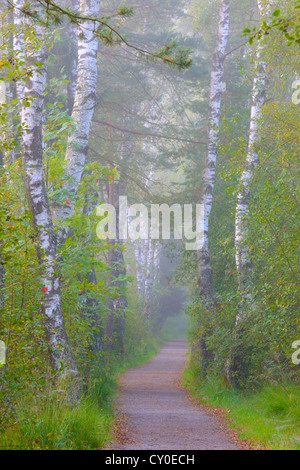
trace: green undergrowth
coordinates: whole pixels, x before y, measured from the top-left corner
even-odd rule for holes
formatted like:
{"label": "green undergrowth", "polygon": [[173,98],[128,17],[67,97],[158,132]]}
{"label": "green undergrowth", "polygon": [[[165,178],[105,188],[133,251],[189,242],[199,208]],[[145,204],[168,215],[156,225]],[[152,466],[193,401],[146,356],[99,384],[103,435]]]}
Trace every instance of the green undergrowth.
{"label": "green undergrowth", "polygon": [[185,371],[183,381],[184,385],[199,402],[211,406],[218,406],[225,410],[224,415],[228,423],[228,428],[237,430],[240,438],[252,444],[253,448],[260,448],[272,450],[300,450],[300,389],[296,384],[283,385],[267,384],[257,391],[248,392],[241,392],[222,386],[222,378],[213,376],[202,381],[198,365],[189,363]]}
{"label": "green undergrowth", "polygon": [[32,396],[24,390],[24,397],[15,406],[15,420],[0,431],[0,449],[45,450],[94,450],[103,448],[111,440],[113,425],[116,418],[114,403],[114,398],[118,390],[118,375],[133,367],[137,367],[151,360],[158,352],[165,339],[160,337],[149,336],[145,342],[141,341],[136,349],[127,351],[122,359],[118,356],[110,356],[106,359],[107,365],[99,367],[99,372],[94,374],[95,378],[91,381],[87,391],[82,393],[79,404],[70,405],[61,390],[55,390]]}
{"label": "green undergrowth", "polygon": [[184,335],[175,329],[170,331],[168,324],[165,330],[156,334],[149,332],[141,322],[138,338],[137,325],[128,325],[126,336],[125,349],[123,356],[104,353],[90,372],[88,378],[83,379],[83,389],[79,403],[71,405],[63,390],[48,390],[42,389],[34,394],[25,388],[23,395],[14,406],[15,419],[0,430],[0,449],[45,450],[94,450],[103,448],[111,441],[114,422],[117,418],[114,399],[118,391],[118,376],[129,369],[143,365],[155,357],[162,345],[172,338]]}
{"label": "green undergrowth", "polygon": [[101,396],[91,389],[88,394],[82,397],[78,405],[71,405],[67,403],[64,397],[60,397],[58,393],[51,394],[34,401],[30,405],[24,401],[20,403],[17,412],[17,421],[3,431],[0,435],[0,449],[44,450],[86,450],[100,449],[109,440],[113,418],[112,408],[108,401],[103,401]]}

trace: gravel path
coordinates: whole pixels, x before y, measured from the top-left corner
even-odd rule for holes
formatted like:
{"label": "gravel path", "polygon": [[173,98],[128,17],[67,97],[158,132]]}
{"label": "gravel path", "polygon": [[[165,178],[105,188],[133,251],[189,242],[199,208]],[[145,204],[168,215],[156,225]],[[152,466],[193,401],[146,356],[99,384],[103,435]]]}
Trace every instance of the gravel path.
{"label": "gravel path", "polygon": [[202,408],[189,399],[187,391],[180,386],[181,375],[186,361],[187,345],[185,339],[176,339],[165,344],[155,358],[145,365],[128,371],[120,377],[120,387],[118,401],[118,411],[121,417],[116,432],[116,441],[110,444],[109,449],[120,450],[140,450],[144,449],[165,450],[237,450],[243,448],[242,441],[240,443],[227,431],[218,418],[205,412]]}

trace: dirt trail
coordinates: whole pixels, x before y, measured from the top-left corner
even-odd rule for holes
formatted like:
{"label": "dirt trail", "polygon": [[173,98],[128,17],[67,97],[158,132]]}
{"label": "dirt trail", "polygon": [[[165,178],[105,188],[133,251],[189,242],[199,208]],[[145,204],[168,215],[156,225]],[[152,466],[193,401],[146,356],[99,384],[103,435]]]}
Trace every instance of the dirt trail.
{"label": "dirt trail", "polygon": [[190,400],[187,393],[180,385],[181,374],[186,360],[187,345],[185,339],[176,339],[165,344],[156,357],[146,365],[130,370],[121,376],[118,403],[118,410],[122,416],[116,434],[116,442],[111,443],[109,449],[120,450],[180,450],[237,450],[243,448],[226,430],[218,418],[208,414],[199,406]]}

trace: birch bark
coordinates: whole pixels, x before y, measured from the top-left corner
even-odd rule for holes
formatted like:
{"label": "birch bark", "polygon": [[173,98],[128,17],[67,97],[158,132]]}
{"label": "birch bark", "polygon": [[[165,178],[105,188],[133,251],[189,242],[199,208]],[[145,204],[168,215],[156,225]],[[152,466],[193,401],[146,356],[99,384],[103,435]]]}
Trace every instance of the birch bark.
{"label": "birch bark", "polygon": [[[151,231],[149,235],[147,242],[147,253],[146,266],[145,289],[145,312],[144,316],[148,324],[149,323],[151,314],[151,300],[154,281],[154,242],[151,236]],[[151,196],[153,192],[153,188],[155,173],[154,169],[152,164],[150,171],[149,178],[149,187]],[[154,147],[155,146],[151,145],[151,150],[154,154]]]}
{"label": "birch bark", "polygon": [[[110,203],[116,208],[116,239],[111,241],[113,247],[110,252],[109,261],[111,269],[111,286],[112,290],[117,289],[117,295],[113,295],[109,300],[109,311],[107,327],[107,335],[110,341],[110,349],[114,345],[116,350],[122,354],[124,351],[124,339],[126,319],[126,313],[128,305],[126,294],[126,282],[121,278],[127,275],[126,265],[124,260],[123,247],[123,242],[120,238],[119,227],[119,217],[120,213],[119,196],[125,196],[127,183],[126,178],[122,174],[122,170],[118,169],[120,176],[120,180],[112,183],[109,188],[110,196]],[[120,145],[118,149],[119,159],[121,163],[128,162],[132,154],[133,148],[133,144],[131,140],[127,140]]]}
{"label": "birch bark", "polygon": [[[256,170],[259,163],[259,148],[261,139],[260,132],[260,125],[266,92],[267,65],[263,58],[263,53],[265,47],[263,37],[258,42],[256,50],[256,59],[252,90],[252,99],[249,132],[248,147],[244,170],[241,176],[238,189],[235,219],[235,253],[239,287],[243,301],[252,301],[251,291],[250,286],[252,269],[247,242],[247,218],[249,210],[249,206],[252,190],[252,185]],[[247,353],[243,343],[244,325],[242,320],[246,312],[240,310],[236,316],[236,321],[235,328],[233,332],[233,346],[225,363],[223,381],[230,386],[239,387],[242,383],[247,374]],[[256,0],[260,13],[262,19],[269,15],[272,2],[264,2],[261,0]]]}
{"label": "birch bark", "polygon": [[[78,24],[70,22],[69,29],[69,61],[68,59],[69,65],[69,82],[67,87],[68,101],[68,108],[70,113],[72,113],[75,97],[78,69]],[[72,0],[72,9],[75,11],[79,10],[80,5],[79,4],[79,0]]]}
{"label": "birch bark", "polygon": [[[263,38],[260,38],[256,50],[256,60],[252,91],[252,100],[249,133],[248,148],[244,170],[241,176],[238,189],[235,222],[235,254],[240,292],[244,299],[252,295],[248,289],[251,276],[252,267],[247,244],[247,218],[252,189],[252,184],[259,161],[259,156],[260,134],[259,128],[266,92],[266,64],[263,58],[263,53],[264,49]],[[269,12],[269,8],[264,5],[262,1],[258,0],[257,4],[262,18]]]}
{"label": "birch bark", "polygon": [[159,307],[159,302],[160,294],[159,296],[160,278],[160,263],[162,252],[163,247],[160,241],[158,240],[155,244],[154,250],[153,263],[153,271],[154,269],[153,282],[152,294],[153,316],[154,316],[158,313]]}
{"label": "birch bark", "polygon": [[[49,347],[50,362],[56,371],[60,371],[63,363],[69,372],[77,372],[75,364],[71,355],[62,311],[60,285],[60,280],[57,262],[57,247],[48,198],[43,175],[43,157],[42,134],[43,112],[44,97],[46,82],[46,69],[47,55],[43,46],[39,50],[27,54],[26,63],[32,70],[32,75],[28,78],[24,90],[24,97],[32,102],[30,106],[22,105],[22,122],[26,130],[22,136],[22,156],[25,186],[28,204],[32,215],[36,238],[36,246],[38,259],[41,267],[44,293],[44,298],[42,302],[42,312],[45,319],[45,326]],[[36,33],[39,39],[44,35],[44,31],[36,24]],[[38,68],[37,63],[43,65]]]}
{"label": "birch bark", "polygon": [[[25,60],[25,33],[24,35],[25,18],[22,9],[24,6],[24,0],[15,0],[14,3],[13,14],[14,24],[15,28],[13,38],[13,47],[17,60],[21,61]],[[19,102],[21,104],[24,96],[25,82],[22,80],[17,80],[16,85],[16,91]]]}
{"label": "birch bark", "polygon": [[210,259],[209,238],[209,220],[212,206],[215,181],[216,166],[218,147],[221,109],[221,103],[224,85],[223,83],[224,63],[225,55],[229,32],[229,24],[230,0],[221,0],[220,11],[220,16],[217,37],[217,43],[213,58],[212,65],[210,89],[209,110],[206,159],[203,182],[203,190],[202,203],[204,206],[204,242],[202,247],[198,252],[198,259],[199,281],[200,294],[206,303],[211,303],[214,299],[214,292],[212,270]]}
{"label": "birch bark", "polygon": [[119,238],[119,216],[120,212],[119,201],[119,197],[122,192],[123,184],[119,181],[111,184],[110,187],[110,196],[109,203],[115,207],[116,213],[116,236],[115,240],[109,240],[112,247],[109,254],[109,264],[111,269],[110,280],[110,286],[112,290],[112,294],[109,299],[108,306],[109,310],[107,322],[107,336],[109,340],[109,348],[111,351],[113,347],[123,355],[124,349],[124,337],[127,305],[126,290],[126,285],[122,279],[126,274],[126,269],[122,247],[122,242]]}
{"label": "birch bark", "polygon": [[[101,318],[101,309],[99,301],[95,297],[92,293],[87,292],[86,297],[83,303],[83,307],[88,314],[92,317],[93,335],[93,342],[91,346],[91,350],[95,353],[97,353],[102,350],[103,344],[103,326]],[[94,210],[97,205],[98,193],[95,191],[88,188],[86,192],[85,197],[86,203],[83,210],[83,213],[88,216],[92,215]],[[88,282],[92,284],[97,285],[97,278],[96,274],[95,267],[92,267],[87,277]],[[91,238],[91,235],[94,230],[94,227],[90,226],[90,233],[87,237],[86,243],[88,243]]]}
{"label": "birch bark", "polygon": [[[58,234],[58,241],[63,244],[68,232],[68,220],[74,212],[75,203],[79,184],[81,180],[88,154],[89,136],[90,126],[96,103],[97,75],[97,63],[98,39],[95,35],[94,30],[95,26],[93,21],[89,20],[79,25],[78,42],[78,69],[77,80],[74,103],[72,114],[76,128],[75,132],[69,138],[65,159],[67,163],[65,173],[67,182],[66,187],[69,194],[68,200],[72,203],[56,207],[53,211],[54,216],[60,225],[60,230]],[[99,15],[100,0],[80,0],[80,15],[91,18]]]}

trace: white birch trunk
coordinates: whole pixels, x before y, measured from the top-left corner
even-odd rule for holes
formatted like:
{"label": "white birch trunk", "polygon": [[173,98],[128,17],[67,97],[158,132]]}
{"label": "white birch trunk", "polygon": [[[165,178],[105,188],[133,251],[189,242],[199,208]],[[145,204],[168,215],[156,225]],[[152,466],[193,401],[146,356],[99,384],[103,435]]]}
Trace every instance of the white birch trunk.
{"label": "white birch trunk", "polygon": [[160,241],[157,241],[154,248],[154,253],[153,268],[154,272],[153,281],[153,291],[152,295],[153,299],[152,303],[153,305],[153,315],[157,314],[159,306],[159,300],[160,294],[159,296],[160,278],[160,262],[162,253],[162,249],[163,247]]}
{"label": "white birch trunk", "polygon": [[[151,236],[151,231],[147,243],[146,271],[145,282],[145,311],[144,315],[147,322],[149,323],[151,314],[151,300],[154,281],[154,242]],[[150,171],[149,178],[150,193],[152,196],[153,188],[155,173],[154,169],[152,164]],[[154,152],[154,148],[152,144],[152,152]]]}
{"label": "white birch trunk", "polygon": [[[77,61],[78,57],[78,24],[70,22],[69,27],[69,82],[67,87],[68,99],[68,106],[70,113],[72,113],[75,97],[78,69],[78,65]],[[72,9],[78,12],[79,8],[79,0],[72,0]]]}
{"label": "white birch trunk", "polygon": [[[256,51],[256,60],[252,91],[252,98],[248,146],[245,167],[240,179],[237,197],[237,201],[235,219],[235,253],[239,287],[243,300],[252,300],[251,292],[249,288],[249,282],[251,279],[251,262],[248,250],[247,241],[247,218],[251,193],[251,188],[256,169],[259,163],[260,125],[263,107],[265,101],[267,68],[262,56],[264,51],[263,38],[258,40]],[[233,335],[235,342],[240,344],[238,348],[231,350],[225,363],[223,380],[231,386],[238,386],[241,375],[244,373],[246,367],[244,355],[242,338],[244,327],[241,321],[246,312],[240,311],[236,316],[235,328]],[[267,5],[260,0],[257,0],[258,7],[262,18],[269,14],[271,1]]]}
{"label": "white birch trunk", "polygon": [[128,224],[128,229],[129,237],[133,245],[135,257],[136,265],[137,286],[138,290],[138,295],[140,306],[142,307],[144,299],[144,273],[141,255],[140,244],[143,240],[140,240],[140,243],[137,242],[133,233],[132,226],[132,219],[129,206],[127,210]]}
{"label": "white birch trunk", "polygon": [[[60,280],[57,263],[57,252],[56,241],[44,179],[43,170],[42,130],[44,97],[46,82],[46,66],[47,56],[43,47],[39,51],[27,56],[27,65],[32,68],[32,76],[28,78],[24,91],[24,98],[32,100],[30,106],[22,105],[22,121],[26,129],[22,137],[22,158],[24,169],[24,178],[28,204],[33,218],[33,223],[37,239],[36,244],[38,257],[42,272],[43,289],[45,289],[42,310],[45,320],[45,325],[49,346],[51,364],[56,371],[60,371],[63,362],[69,372],[76,372],[76,367],[71,357],[62,310],[60,286]],[[43,30],[36,24],[36,34],[40,36],[44,34]],[[44,64],[42,68],[35,67],[36,62]]]}
{"label": "white birch trunk", "polygon": [[[240,291],[244,299],[251,293],[247,292],[249,283],[251,276],[251,262],[246,241],[247,237],[247,217],[252,188],[252,184],[256,169],[259,163],[260,130],[259,129],[263,106],[265,101],[266,85],[266,63],[262,57],[264,48],[262,37],[257,44],[256,55],[256,60],[252,92],[252,99],[250,123],[249,134],[248,148],[244,170],[241,176],[238,190],[235,220],[235,234],[236,264]],[[270,10],[263,6],[262,2],[258,0],[258,5],[262,19],[266,13]]]}
{"label": "white birch trunk", "polygon": [[[91,350],[95,353],[98,353],[103,347],[103,337],[104,331],[101,316],[101,308],[100,304],[98,300],[93,293],[87,292],[82,304],[82,309],[88,312],[88,314],[93,318],[92,324],[94,331],[93,338],[93,342],[91,346]],[[87,188],[85,198],[86,203],[83,209],[83,214],[90,216],[92,215],[94,210],[97,205],[98,193],[91,188]],[[96,272],[94,267],[92,267],[87,277],[88,282],[92,284],[97,285],[97,279]],[[88,244],[92,237],[92,233],[95,227],[90,224],[89,231],[89,235],[87,236],[86,243]]]}
{"label": "white birch trunk", "polygon": [[[71,203],[60,206],[54,209],[54,218],[65,226],[61,228],[57,239],[62,243],[65,239],[67,235],[67,223],[63,220],[70,218],[74,211],[78,187],[81,180],[87,158],[88,151],[90,126],[96,103],[97,75],[97,63],[98,39],[94,33],[95,26],[93,21],[85,21],[79,26],[78,43],[78,70],[74,104],[72,114],[76,127],[75,132],[70,136],[66,153],[66,177],[68,181],[66,188],[69,194],[68,198]],[[80,15],[87,17],[97,17],[99,14],[100,0],[80,0]]]}
{"label": "white birch trunk", "polygon": [[213,301],[214,297],[214,293],[209,246],[209,220],[212,206],[215,181],[216,166],[218,147],[221,110],[221,103],[224,86],[223,80],[224,62],[229,32],[229,18],[230,4],[229,0],[221,0],[220,17],[217,38],[217,44],[213,59],[211,75],[209,109],[207,144],[207,151],[203,182],[203,193],[202,202],[204,206],[204,241],[203,246],[198,252],[199,285],[202,298],[207,302]]}
{"label": "white birch trunk", "polygon": [[145,313],[144,315],[147,322],[149,323],[151,314],[151,302],[152,292],[154,280],[154,268],[153,264],[154,260],[154,244],[153,240],[149,239],[148,243],[147,264],[147,268],[145,282]]}
{"label": "white birch trunk", "polygon": [[[17,60],[21,61],[25,60],[25,33],[24,35],[25,18],[22,9],[24,6],[24,0],[15,0],[13,4],[14,5],[13,10],[14,25],[15,27],[13,38],[13,47]],[[16,85],[16,91],[19,102],[21,105],[24,96],[25,82],[22,80],[17,80]]]}

